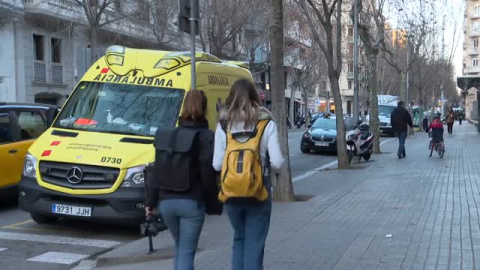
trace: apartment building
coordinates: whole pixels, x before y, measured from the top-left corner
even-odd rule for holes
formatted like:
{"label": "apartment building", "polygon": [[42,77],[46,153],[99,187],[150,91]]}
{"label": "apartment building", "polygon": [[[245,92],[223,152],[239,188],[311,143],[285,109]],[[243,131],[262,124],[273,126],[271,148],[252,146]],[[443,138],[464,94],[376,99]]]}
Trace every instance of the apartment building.
{"label": "apartment building", "polygon": [[465,12],[464,40],[463,49],[463,75],[480,75],[480,67],[479,63],[480,55],[479,43],[480,37],[480,1],[476,0],[466,0],[465,7],[466,7]]}
{"label": "apartment building", "polygon": [[[91,54],[95,53],[94,58],[102,56],[109,45],[115,44],[146,48],[159,48],[157,41],[151,31],[151,19],[148,15],[141,18],[132,17],[127,20],[119,20],[104,26],[98,31],[97,48],[93,53],[89,36],[90,32],[84,10],[73,0],[2,0],[0,6],[3,14],[10,14],[3,19],[0,28],[0,84],[0,101],[15,102],[35,102],[62,105],[79,80],[91,65]],[[114,5],[109,6],[105,13],[105,19],[110,20],[114,19],[125,11],[124,1],[119,1]],[[171,47],[181,48],[181,44],[172,42]]]}
{"label": "apartment building", "polygon": [[[339,80],[342,97],[342,105],[344,113],[349,114],[353,114],[354,86],[354,27],[351,19],[349,16],[343,18],[344,22],[343,23],[344,30],[342,32],[342,46],[343,66],[341,75]],[[365,50],[360,38],[358,40],[359,48],[358,67],[359,93],[358,91],[359,103],[359,109],[362,115],[368,110],[368,103],[369,97],[368,93],[367,72],[367,62]],[[351,5],[346,5],[347,8],[351,9]]]}

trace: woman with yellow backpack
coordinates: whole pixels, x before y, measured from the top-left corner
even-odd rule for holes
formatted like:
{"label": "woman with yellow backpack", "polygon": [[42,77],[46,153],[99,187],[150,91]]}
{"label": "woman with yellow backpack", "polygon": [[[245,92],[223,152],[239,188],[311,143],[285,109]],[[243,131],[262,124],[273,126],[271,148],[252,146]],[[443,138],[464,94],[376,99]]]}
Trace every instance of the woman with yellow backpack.
{"label": "woman with yellow backpack", "polygon": [[225,208],[234,231],[234,239],[232,259],[232,269],[238,270],[246,269],[250,270],[263,269],[263,259],[265,243],[269,228],[272,205],[271,195],[270,168],[279,169],[284,162],[279,144],[277,127],[270,112],[261,106],[260,98],[253,84],[248,80],[240,79],[232,87],[224,108],[221,110],[220,121],[216,129],[213,162],[214,170],[221,171],[219,200],[225,203]]}

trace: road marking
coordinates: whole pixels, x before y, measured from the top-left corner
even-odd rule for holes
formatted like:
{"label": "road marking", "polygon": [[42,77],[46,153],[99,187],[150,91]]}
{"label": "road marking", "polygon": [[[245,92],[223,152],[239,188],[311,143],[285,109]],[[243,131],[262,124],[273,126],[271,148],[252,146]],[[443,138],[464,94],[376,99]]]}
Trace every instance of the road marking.
{"label": "road marking", "polygon": [[[297,176],[292,179],[292,182],[296,182],[302,180],[311,176],[321,171],[334,166],[338,164],[338,160],[335,160],[331,162],[317,168],[311,170],[303,174]],[[382,145],[396,138],[391,138],[380,142],[380,145]]]}
{"label": "road marking", "polygon": [[25,227],[21,227],[19,226],[27,224],[36,223],[32,220],[31,219],[8,225],[7,225],[0,228],[7,229],[16,230],[29,231],[48,232],[53,232],[58,233],[59,230],[58,229],[46,228],[39,228]]}
{"label": "road marking", "polygon": [[71,253],[57,252],[47,252],[45,253],[40,255],[29,259],[26,261],[37,262],[49,263],[64,264],[69,265],[77,262],[88,257],[88,255]]}
{"label": "road marking", "polygon": [[26,220],[21,222],[15,223],[5,226],[1,227],[4,228],[11,229],[25,224],[34,223],[34,221],[30,219],[28,220]]}
{"label": "road marking", "polygon": [[96,261],[94,260],[82,260],[77,266],[71,269],[72,270],[88,270],[92,269],[96,267]]}
{"label": "road marking", "polygon": [[0,252],[7,250],[7,248],[4,248],[0,247]]}
{"label": "road marking", "polygon": [[0,232],[0,239],[11,240],[27,241],[38,242],[59,244],[74,245],[86,246],[102,248],[111,248],[120,244],[120,242],[104,240],[99,240],[84,238],[67,237],[59,236],[55,236],[32,234],[19,233],[9,232]]}

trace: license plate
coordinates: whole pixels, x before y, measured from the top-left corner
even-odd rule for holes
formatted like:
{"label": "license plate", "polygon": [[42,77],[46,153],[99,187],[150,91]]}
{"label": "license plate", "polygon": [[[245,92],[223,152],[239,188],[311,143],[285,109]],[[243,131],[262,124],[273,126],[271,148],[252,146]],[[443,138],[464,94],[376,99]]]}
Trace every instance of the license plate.
{"label": "license plate", "polygon": [[329,143],[325,142],[316,142],[315,144],[316,146],[327,147],[329,146]]}
{"label": "license plate", "polygon": [[78,216],[90,217],[91,215],[92,208],[88,207],[83,207],[73,206],[58,204],[52,204],[52,213],[67,215]]}

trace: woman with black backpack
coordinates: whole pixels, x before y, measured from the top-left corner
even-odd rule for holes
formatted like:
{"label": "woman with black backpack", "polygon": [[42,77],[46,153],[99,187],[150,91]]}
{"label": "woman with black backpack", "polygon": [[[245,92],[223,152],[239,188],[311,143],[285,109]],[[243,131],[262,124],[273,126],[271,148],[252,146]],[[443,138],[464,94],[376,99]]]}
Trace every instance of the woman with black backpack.
{"label": "woman with black backpack", "polygon": [[156,157],[152,176],[146,175],[146,216],[153,215],[159,200],[158,209],[175,242],[175,270],[194,269],[194,258],[205,217],[205,213],[218,215],[222,213],[222,204],[217,200],[218,190],[215,171],[212,166],[212,162],[214,146],[214,133],[208,129],[209,125],[206,118],[207,100],[202,90],[194,90],[187,92],[179,122],[179,128],[165,128],[158,131],[155,138]]}

